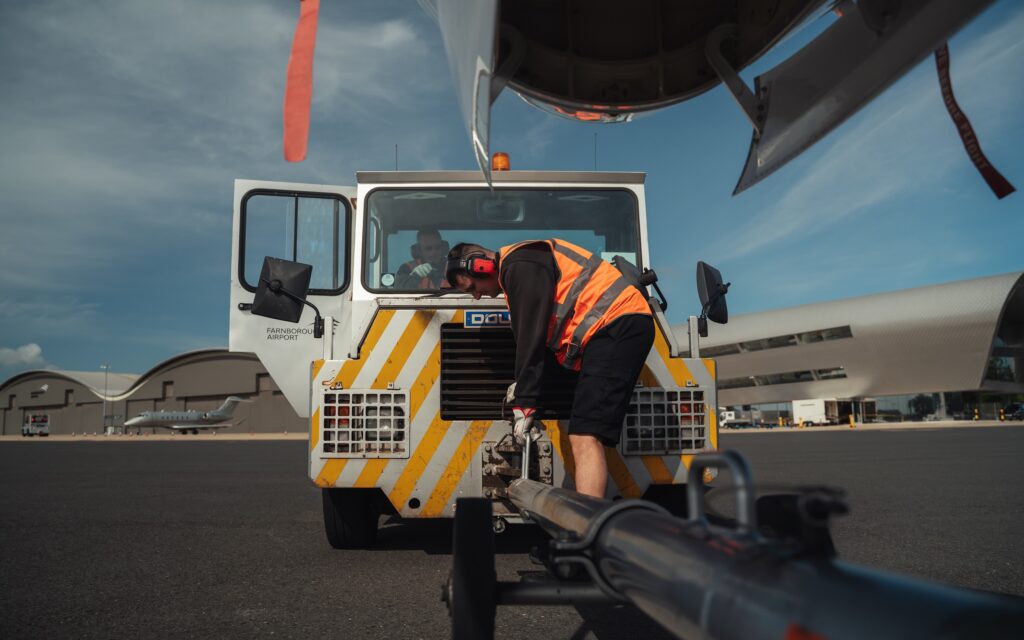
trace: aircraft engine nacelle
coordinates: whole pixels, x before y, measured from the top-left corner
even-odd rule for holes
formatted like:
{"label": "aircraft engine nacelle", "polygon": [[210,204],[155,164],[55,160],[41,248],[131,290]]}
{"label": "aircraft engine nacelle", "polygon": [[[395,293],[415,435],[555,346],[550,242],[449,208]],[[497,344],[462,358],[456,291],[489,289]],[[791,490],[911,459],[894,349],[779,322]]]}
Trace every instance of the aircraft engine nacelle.
{"label": "aircraft engine nacelle", "polygon": [[736,37],[723,44],[723,54],[735,69],[742,69],[757,58],[821,4],[822,0],[786,0],[727,3],[716,0],[639,0],[629,3],[607,0],[532,0],[499,3],[499,48],[496,71],[500,77],[505,66],[510,73],[507,84],[534,105],[553,113],[576,120],[613,122],[626,120],[633,114],[669,106],[707,91],[720,81],[706,59],[705,46],[709,32],[720,25],[736,25]]}
{"label": "aircraft engine nacelle", "polygon": [[745,0],[729,3],[713,0],[638,0],[627,4],[610,0],[420,0],[421,6],[439,22],[463,114],[479,166],[490,181],[489,158],[490,106],[507,85],[535,106],[571,119],[600,122],[625,122],[638,113],[666,107],[702,93],[720,82],[704,53],[709,35],[721,25],[730,25],[729,39],[721,46],[724,58],[736,69],[742,69],[777,42],[786,33],[824,4],[827,0]]}

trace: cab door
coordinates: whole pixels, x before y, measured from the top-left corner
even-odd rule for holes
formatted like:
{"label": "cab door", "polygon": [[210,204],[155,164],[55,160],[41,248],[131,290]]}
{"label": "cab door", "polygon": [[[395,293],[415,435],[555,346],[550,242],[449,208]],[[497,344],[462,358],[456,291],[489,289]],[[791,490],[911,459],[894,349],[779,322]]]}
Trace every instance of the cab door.
{"label": "cab door", "polygon": [[[343,352],[341,336],[347,335],[351,312],[352,251],[355,187],[235,180],[231,275],[229,351],[255,353],[300,417],[309,417],[310,364],[328,354]],[[314,310],[305,305],[299,322],[294,324],[252,314],[250,310],[258,284],[260,271],[266,256],[312,265],[312,274],[306,299],[320,310],[321,315],[334,321],[333,332],[328,325],[324,339],[313,338]],[[325,345],[332,333],[335,341]]]}

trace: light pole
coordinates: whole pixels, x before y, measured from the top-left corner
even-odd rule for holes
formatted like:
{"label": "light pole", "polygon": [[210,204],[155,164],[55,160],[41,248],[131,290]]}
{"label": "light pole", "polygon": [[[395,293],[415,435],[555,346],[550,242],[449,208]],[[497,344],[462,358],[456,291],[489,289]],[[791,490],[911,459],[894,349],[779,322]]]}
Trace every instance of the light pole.
{"label": "light pole", "polygon": [[109,368],[109,364],[104,363],[99,366],[105,371],[104,382],[103,409],[103,432],[106,433],[107,404],[106,406],[107,398]]}

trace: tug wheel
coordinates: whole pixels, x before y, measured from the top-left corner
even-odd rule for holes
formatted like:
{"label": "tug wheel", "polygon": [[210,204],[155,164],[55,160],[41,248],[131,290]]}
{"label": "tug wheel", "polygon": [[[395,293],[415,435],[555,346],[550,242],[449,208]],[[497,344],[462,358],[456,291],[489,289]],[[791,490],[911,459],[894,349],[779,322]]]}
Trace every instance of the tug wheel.
{"label": "tug wheel", "polygon": [[367,548],[373,545],[376,539],[378,519],[378,513],[375,507],[373,490],[349,488],[323,488],[322,492],[323,512],[326,533],[330,545],[336,549]]}
{"label": "tug wheel", "polygon": [[469,640],[490,639],[494,638],[494,622],[496,610],[496,579],[491,500],[479,498],[466,498],[457,501],[453,530],[453,567],[447,586],[445,595],[452,620],[452,640]]}

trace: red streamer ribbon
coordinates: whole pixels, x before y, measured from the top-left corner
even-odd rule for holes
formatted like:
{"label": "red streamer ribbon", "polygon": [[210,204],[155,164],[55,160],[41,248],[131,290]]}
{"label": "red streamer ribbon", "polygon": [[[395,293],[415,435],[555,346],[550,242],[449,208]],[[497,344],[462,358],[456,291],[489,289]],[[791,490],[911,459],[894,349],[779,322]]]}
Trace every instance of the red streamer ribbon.
{"label": "red streamer ribbon", "polygon": [[961,138],[966,151],[977,169],[999,200],[1016,191],[1012,185],[988,160],[983,151],[972,127],[967,117],[960,108],[954,96],[949,75],[949,55],[948,46],[945,42],[940,48],[935,50],[935,56],[941,91],[945,105]]}
{"label": "red streamer ribbon", "polygon": [[320,0],[302,0],[299,18],[294,37],[288,66],[286,88],[283,109],[283,139],[284,156],[287,162],[300,162],[305,159],[307,151],[313,72],[313,64],[318,13]]}

